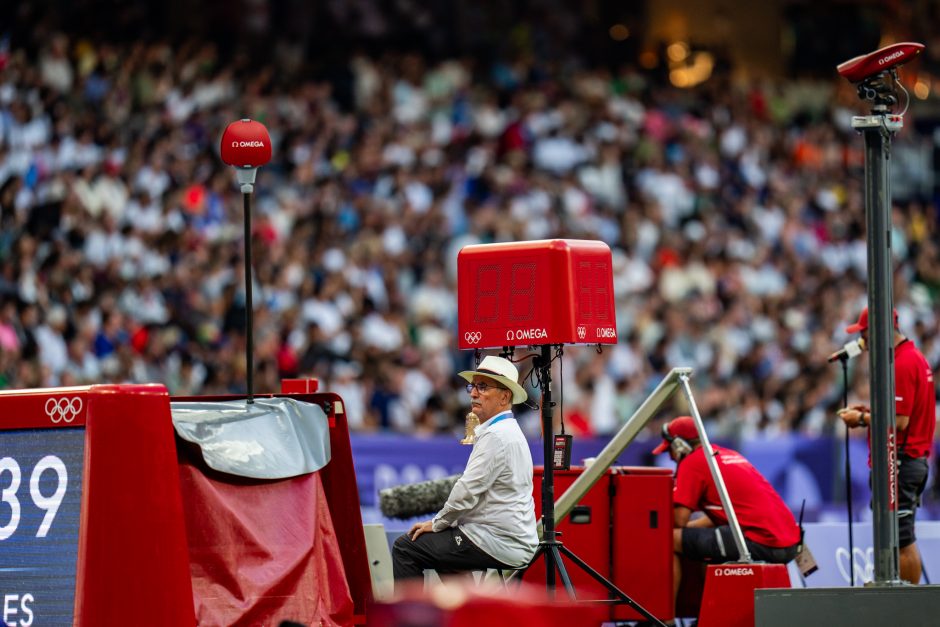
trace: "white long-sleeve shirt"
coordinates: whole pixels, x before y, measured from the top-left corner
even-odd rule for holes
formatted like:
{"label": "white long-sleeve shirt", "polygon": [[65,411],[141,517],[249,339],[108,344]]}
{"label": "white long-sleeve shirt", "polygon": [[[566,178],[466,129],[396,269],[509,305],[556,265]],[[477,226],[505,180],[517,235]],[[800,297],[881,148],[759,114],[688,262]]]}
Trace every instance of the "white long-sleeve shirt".
{"label": "white long-sleeve shirt", "polygon": [[457,525],[475,545],[492,557],[510,566],[518,567],[527,564],[538,546],[533,496],[533,464],[528,444],[516,420],[507,411],[492,418],[475,429],[476,439],[464,473],[454,486],[444,506],[433,519],[432,531],[437,532]]}

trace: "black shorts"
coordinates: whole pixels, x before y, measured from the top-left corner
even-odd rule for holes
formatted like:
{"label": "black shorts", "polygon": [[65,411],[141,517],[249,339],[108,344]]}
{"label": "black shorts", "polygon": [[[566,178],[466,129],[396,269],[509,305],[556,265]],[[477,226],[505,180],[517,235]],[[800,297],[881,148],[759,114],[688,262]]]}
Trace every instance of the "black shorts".
{"label": "black shorts", "polygon": [[926,486],[928,475],[928,463],[926,457],[913,458],[901,453],[899,457],[898,482],[898,526],[899,548],[903,548],[916,542],[914,527],[916,511],[920,504],[920,497]]}
{"label": "black shorts", "polygon": [[[711,563],[723,563],[739,560],[739,553],[729,526],[725,525],[718,527],[688,527],[682,529],[682,551],[683,555],[693,560]],[[770,547],[745,538],[745,543],[754,561],[785,564],[796,557],[798,545],[787,547]]]}

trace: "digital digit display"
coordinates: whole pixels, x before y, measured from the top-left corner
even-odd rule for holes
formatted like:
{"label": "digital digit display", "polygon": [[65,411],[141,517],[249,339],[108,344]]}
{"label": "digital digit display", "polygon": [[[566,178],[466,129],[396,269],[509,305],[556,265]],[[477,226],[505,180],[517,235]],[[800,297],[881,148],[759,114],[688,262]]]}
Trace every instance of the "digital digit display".
{"label": "digital digit display", "polygon": [[458,254],[458,344],[461,349],[527,345],[586,343],[617,343],[610,249],[603,242],[582,240],[540,240],[536,241],[466,246]]}
{"label": "digital digit display", "polygon": [[530,322],[534,319],[535,311],[535,290],[536,262],[519,262],[512,264],[510,271],[511,286],[509,320],[514,323],[525,324]]}
{"label": "digital digit display", "polygon": [[609,308],[607,304],[609,296],[609,285],[611,281],[610,265],[592,261],[579,261],[577,270],[578,284],[577,312],[580,319],[587,321],[607,322],[609,314]]}
{"label": "digital digit display", "polygon": [[78,547],[85,428],[59,428],[55,429],[23,429],[3,432],[3,447],[0,459],[0,620],[3,625],[27,625],[73,624],[76,566]]}
{"label": "digital digit display", "polygon": [[474,304],[474,321],[479,324],[489,324],[499,319],[500,284],[500,270],[497,264],[484,264],[478,268],[476,275],[476,292],[478,297]]}
{"label": "digital digit display", "polygon": [[506,319],[514,323],[523,324],[534,321],[536,309],[536,263],[532,261],[523,261],[510,264],[509,271],[497,264],[484,263],[476,269],[473,293],[478,294],[474,302],[473,322],[478,325],[500,324],[501,320]]}

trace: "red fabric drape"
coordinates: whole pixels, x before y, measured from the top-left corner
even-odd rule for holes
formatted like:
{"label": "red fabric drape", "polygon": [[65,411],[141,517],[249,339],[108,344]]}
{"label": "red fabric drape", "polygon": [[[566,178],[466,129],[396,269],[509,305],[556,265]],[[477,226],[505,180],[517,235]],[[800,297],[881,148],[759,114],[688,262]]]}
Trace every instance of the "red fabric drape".
{"label": "red fabric drape", "polygon": [[194,463],[181,459],[180,475],[186,522],[197,621],[200,626],[276,625],[284,619],[310,625],[352,625],[353,604],[329,510],[319,473],[273,481],[248,480],[221,474],[206,468],[200,459]]}

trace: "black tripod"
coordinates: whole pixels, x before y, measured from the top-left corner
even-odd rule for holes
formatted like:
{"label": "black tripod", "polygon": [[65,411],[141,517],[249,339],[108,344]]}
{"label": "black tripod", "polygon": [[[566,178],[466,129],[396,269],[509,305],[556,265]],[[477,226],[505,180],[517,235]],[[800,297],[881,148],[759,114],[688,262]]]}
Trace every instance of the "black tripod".
{"label": "black tripod", "polygon": [[551,397],[551,345],[541,345],[541,355],[536,357],[534,362],[539,374],[538,379],[542,396],[541,412],[543,436],[544,468],[541,488],[543,537],[536,552],[523,572],[533,565],[541,556],[545,561],[547,591],[553,596],[556,585],[556,568],[570,598],[575,599],[576,595],[562,558],[562,554],[568,557],[572,562],[614,594],[617,598],[592,602],[617,604],[626,603],[654,624],[666,627],[665,625],[561,543],[555,530],[554,509],[553,428],[553,403]]}

